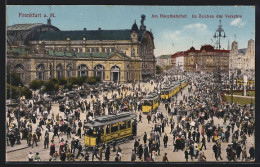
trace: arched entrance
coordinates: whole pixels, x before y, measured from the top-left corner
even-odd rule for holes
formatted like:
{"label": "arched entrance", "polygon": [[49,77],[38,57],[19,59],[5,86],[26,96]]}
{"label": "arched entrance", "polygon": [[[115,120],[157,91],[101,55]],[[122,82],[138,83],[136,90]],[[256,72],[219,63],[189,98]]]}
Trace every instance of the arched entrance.
{"label": "arched entrance", "polygon": [[37,64],[36,71],[36,78],[42,80],[44,80],[45,76],[44,74],[45,68],[44,64],[39,64],[38,66]]}
{"label": "arched entrance", "polygon": [[71,63],[67,65],[67,78],[68,78],[72,76],[73,66]]}
{"label": "arched entrance", "polygon": [[58,64],[56,67],[56,75],[57,79],[61,79],[63,76],[63,68],[61,64]]}
{"label": "arched entrance", "polygon": [[116,66],[111,67],[111,79],[109,80],[116,82],[120,81],[120,68],[119,67],[115,65]]}
{"label": "arched entrance", "polygon": [[78,75],[79,77],[84,76],[88,76],[88,67],[84,64],[80,64],[82,65],[78,66]]}
{"label": "arched entrance", "polygon": [[21,64],[17,64],[14,68],[15,71],[19,76],[21,80],[24,80],[23,75],[24,77],[24,66]]}
{"label": "arched entrance", "polygon": [[94,68],[94,73],[95,71],[94,75],[101,78],[101,80],[104,80],[105,73],[105,69],[103,65],[99,64],[100,65],[96,65]]}

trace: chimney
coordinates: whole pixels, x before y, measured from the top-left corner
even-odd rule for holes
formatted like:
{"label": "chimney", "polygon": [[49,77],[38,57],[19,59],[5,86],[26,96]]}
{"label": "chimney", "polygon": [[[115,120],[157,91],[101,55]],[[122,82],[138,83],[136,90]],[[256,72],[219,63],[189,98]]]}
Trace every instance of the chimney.
{"label": "chimney", "polygon": [[102,28],[98,28],[99,32],[101,29]]}
{"label": "chimney", "polygon": [[86,31],[88,29],[85,28],[82,30]]}

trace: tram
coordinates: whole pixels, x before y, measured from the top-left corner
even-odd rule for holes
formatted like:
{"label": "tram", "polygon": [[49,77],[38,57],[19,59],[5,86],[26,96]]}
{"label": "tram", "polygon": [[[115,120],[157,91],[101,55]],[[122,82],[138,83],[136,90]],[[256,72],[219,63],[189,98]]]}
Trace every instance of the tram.
{"label": "tram", "polygon": [[136,116],[136,114],[128,112],[124,112],[113,115],[109,115],[98,117],[93,121],[89,121],[83,125],[86,129],[85,134],[85,145],[88,147],[93,147],[99,144],[102,144],[111,142],[115,140],[118,140],[128,138],[132,138],[136,135],[137,129],[136,125],[133,120]]}
{"label": "tram", "polygon": [[155,93],[152,93],[150,94],[143,99],[142,100],[141,102],[142,106],[142,112],[145,113],[153,112],[157,110],[159,106],[160,100],[160,99],[159,95]]}
{"label": "tram", "polygon": [[177,93],[188,84],[188,80],[181,80],[183,81],[179,81],[173,84],[168,87],[163,88],[161,92],[161,100],[167,100],[169,99]]}
{"label": "tram", "polygon": [[[255,80],[248,80],[247,83],[248,87],[250,84],[250,86],[254,86],[255,84]],[[242,79],[237,79],[237,85],[242,85],[243,87],[244,83],[244,80]]]}

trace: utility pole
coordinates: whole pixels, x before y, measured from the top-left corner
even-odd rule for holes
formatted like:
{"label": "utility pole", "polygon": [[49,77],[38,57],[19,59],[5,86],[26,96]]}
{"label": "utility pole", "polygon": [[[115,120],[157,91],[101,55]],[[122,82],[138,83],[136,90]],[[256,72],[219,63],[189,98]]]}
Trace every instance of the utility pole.
{"label": "utility pole", "polygon": [[11,69],[9,70],[10,82],[10,101],[12,98],[12,84],[11,73]]}
{"label": "utility pole", "polygon": [[20,101],[21,97],[21,86],[19,83],[19,99],[17,100],[19,100],[18,115],[17,119],[18,127],[18,131],[17,136],[18,134],[17,139],[17,144],[21,144],[20,141],[20,111],[21,99]]}
{"label": "utility pole", "polygon": [[234,74],[232,72],[231,80],[232,84],[231,82],[231,102],[233,105],[233,76]]}

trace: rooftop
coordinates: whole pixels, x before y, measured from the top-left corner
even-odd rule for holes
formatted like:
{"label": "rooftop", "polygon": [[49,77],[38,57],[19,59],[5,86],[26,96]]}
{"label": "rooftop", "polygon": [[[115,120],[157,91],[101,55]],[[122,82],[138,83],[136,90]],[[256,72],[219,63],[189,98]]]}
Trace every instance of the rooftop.
{"label": "rooftop", "polygon": [[11,26],[7,26],[7,30],[30,30],[30,29],[40,25],[44,25],[41,23],[34,23],[30,24],[15,24]]}

